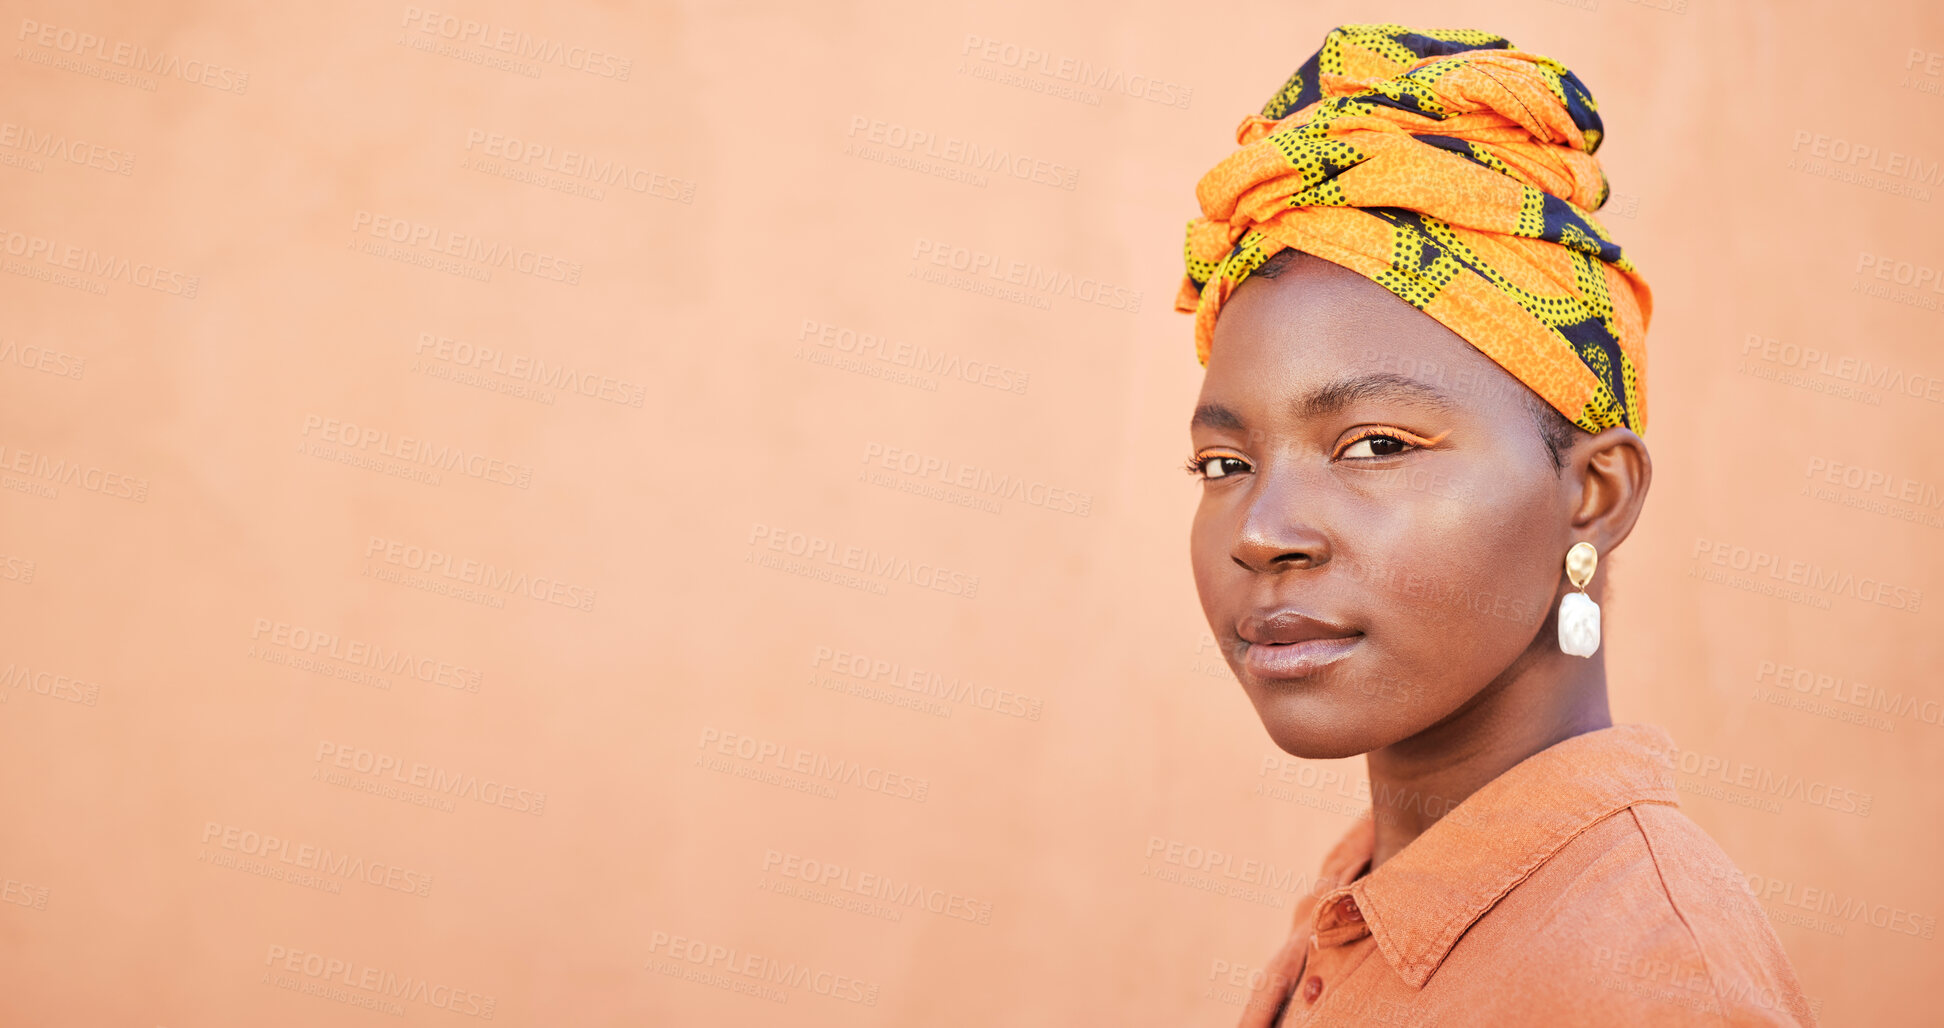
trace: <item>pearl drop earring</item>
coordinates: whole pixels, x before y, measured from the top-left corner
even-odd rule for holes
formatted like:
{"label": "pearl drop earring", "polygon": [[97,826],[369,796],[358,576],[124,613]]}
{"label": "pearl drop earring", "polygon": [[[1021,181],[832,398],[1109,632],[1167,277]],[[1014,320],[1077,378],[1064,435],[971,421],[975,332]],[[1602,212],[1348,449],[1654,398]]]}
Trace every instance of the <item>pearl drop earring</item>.
{"label": "pearl drop earring", "polygon": [[1601,639],[1601,609],[1585,592],[1585,587],[1592,577],[1597,565],[1597,550],[1591,543],[1580,541],[1570,548],[1566,556],[1566,569],[1569,580],[1580,592],[1566,594],[1562,599],[1558,614],[1559,647],[1569,655],[1589,658],[1598,650]]}

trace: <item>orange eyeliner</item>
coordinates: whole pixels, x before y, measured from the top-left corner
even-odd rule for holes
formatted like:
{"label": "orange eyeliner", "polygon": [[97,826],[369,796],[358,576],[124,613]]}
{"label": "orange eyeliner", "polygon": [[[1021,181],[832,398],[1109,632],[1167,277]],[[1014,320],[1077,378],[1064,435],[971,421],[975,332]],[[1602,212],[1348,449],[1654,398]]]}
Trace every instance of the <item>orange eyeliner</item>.
{"label": "orange eyeliner", "polygon": [[1401,439],[1416,448],[1433,448],[1450,434],[1450,429],[1428,438],[1405,430],[1378,426],[1358,430],[1356,435],[1342,443],[1333,454],[1333,458],[1341,457],[1344,450],[1358,442],[1375,437],[1387,437]]}
{"label": "orange eyeliner", "polygon": [[1188,460],[1186,466],[1190,473],[1199,475],[1201,466],[1214,459],[1225,457],[1241,460],[1247,463],[1247,458],[1236,452],[1217,449],[1211,449],[1193,453]]}

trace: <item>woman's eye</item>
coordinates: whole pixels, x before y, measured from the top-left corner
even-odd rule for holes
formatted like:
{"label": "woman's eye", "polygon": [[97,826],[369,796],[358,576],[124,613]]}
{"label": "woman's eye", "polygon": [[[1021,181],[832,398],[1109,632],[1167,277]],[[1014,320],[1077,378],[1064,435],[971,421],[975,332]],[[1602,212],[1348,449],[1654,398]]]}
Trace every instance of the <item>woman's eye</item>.
{"label": "woman's eye", "polygon": [[1358,440],[1341,452],[1340,457],[1359,458],[1385,457],[1402,453],[1409,447],[1408,443],[1395,437],[1382,435],[1373,435]]}
{"label": "woman's eye", "polygon": [[1239,473],[1246,472],[1249,468],[1247,462],[1238,458],[1221,456],[1213,456],[1203,459],[1200,466],[1202,476],[1206,479],[1216,479]]}

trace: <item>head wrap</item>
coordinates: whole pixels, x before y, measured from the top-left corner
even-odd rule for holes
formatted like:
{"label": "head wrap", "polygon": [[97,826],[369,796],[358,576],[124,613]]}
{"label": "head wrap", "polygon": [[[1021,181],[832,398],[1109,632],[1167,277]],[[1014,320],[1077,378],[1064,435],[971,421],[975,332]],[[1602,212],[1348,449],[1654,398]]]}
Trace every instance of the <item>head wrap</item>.
{"label": "head wrap", "polygon": [[1247,116],[1236,130],[1240,149],[1216,165],[1196,186],[1203,217],[1188,222],[1185,278],[1175,308],[1195,314],[1197,356],[1205,367],[1217,314],[1234,289],[1271,255],[1291,246],[1365,275],[1456,332],[1579,426],[1593,432],[1615,424],[1645,430],[1645,333],[1652,309],[1648,285],[1591,212],[1604,204],[1610,191],[1594,153],[1604,134],[1594,99],[1574,74],[1550,58],[1519,50],[1502,37],[1472,30],[1421,30],[1382,24],[1339,26],[1256,115]]}

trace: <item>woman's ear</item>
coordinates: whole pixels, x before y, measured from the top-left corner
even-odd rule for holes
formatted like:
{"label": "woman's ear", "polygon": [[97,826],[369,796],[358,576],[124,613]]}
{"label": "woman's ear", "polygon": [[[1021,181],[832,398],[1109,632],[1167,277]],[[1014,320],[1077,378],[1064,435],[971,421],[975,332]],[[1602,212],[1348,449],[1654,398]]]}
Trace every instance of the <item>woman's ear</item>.
{"label": "woman's ear", "polygon": [[1627,538],[1639,516],[1652,479],[1651,458],[1643,440],[1627,427],[1615,426],[1578,439],[1568,456],[1565,477],[1569,488],[1576,488],[1571,525],[1574,536],[1592,543],[1603,557]]}

